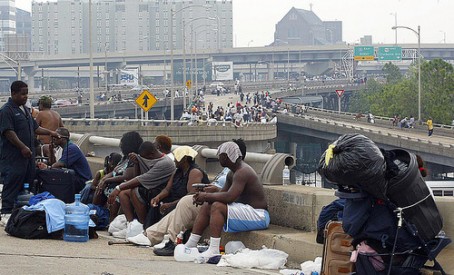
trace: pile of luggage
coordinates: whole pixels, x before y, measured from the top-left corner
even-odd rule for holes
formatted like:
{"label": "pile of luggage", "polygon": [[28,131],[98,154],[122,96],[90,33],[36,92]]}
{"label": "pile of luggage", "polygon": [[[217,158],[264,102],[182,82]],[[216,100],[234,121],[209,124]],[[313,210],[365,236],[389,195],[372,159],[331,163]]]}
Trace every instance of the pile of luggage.
{"label": "pile of luggage", "polygon": [[432,195],[421,174],[416,155],[404,150],[382,150],[367,137],[357,134],[348,134],[342,136],[333,143],[329,147],[322,156],[317,170],[325,179],[338,185],[336,196],[346,200],[342,213],[342,229],[352,238],[351,243],[354,249],[350,261],[355,262],[354,267],[357,274],[418,274],[428,260],[435,262],[433,268],[444,274],[443,270],[435,259],[442,249],[452,241],[442,231],[443,222]]}

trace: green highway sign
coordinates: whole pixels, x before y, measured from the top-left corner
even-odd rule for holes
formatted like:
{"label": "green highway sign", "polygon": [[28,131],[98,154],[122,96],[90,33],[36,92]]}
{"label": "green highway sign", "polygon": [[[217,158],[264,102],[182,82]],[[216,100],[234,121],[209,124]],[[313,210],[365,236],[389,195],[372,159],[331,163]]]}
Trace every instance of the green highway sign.
{"label": "green highway sign", "polygon": [[374,52],[374,47],[372,46],[355,46],[354,49],[354,57],[353,57],[355,61],[372,61],[375,59]]}
{"label": "green highway sign", "polygon": [[402,48],[400,47],[378,47],[378,51],[377,53],[379,62],[380,61],[397,61],[402,60]]}

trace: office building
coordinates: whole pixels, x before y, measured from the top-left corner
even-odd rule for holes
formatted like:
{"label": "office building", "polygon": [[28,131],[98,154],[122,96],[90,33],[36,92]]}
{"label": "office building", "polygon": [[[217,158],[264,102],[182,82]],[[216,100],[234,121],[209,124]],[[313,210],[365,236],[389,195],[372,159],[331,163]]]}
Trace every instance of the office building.
{"label": "office building", "polygon": [[15,1],[5,0],[0,0],[0,52],[4,52],[8,51],[7,46],[8,38],[7,40],[8,35],[16,34],[16,12]]}
{"label": "office building", "polygon": [[[171,41],[173,41],[173,49],[182,49],[184,42],[187,51],[195,47],[194,37],[197,37],[197,50],[206,49],[231,48],[233,44],[232,0],[195,0],[189,1],[173,0],[92,0],[92,38],[93,52],[121,52],[162,51],[169,50]],[[88,0],[60,0],[56,2],[32,2],[32,46],[34,51],[43,51],[47,54],[79,54],[88,53],[89,27],[89,9]],[[172,16],[172,25],[170,22]],[[173,35],[173,39],[169,36]]]}

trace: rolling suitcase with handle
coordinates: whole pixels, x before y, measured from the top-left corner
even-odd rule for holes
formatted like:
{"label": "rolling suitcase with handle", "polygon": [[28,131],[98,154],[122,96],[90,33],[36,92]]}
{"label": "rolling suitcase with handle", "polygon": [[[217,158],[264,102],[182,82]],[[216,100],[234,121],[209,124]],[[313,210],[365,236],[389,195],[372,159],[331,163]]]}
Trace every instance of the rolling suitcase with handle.
{"label": "rolling suitcase with handle", "polygon": [[59,199],[66,203],[70,203],[74,202],[74,196],[77,190],[76,183],[76,175],[73,169],[64,169],[52,169],[38,170],[37,175],[39,188],[37,189],[41,192],[47,191]]}

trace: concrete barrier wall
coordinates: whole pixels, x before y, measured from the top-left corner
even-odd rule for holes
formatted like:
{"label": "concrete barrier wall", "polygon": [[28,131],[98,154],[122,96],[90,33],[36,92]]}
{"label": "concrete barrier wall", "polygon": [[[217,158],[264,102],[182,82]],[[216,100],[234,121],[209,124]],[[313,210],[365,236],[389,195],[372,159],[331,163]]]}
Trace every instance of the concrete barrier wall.
{"label": "concrete barrier wall", "polygon": [[243,127],[236,128],[230,123],[220,123],[216,126],[207,126],[205,122],[195,126],[188,126],[188,121],[179,121],[151,120],[147,121],[139,120],[115,119],[64,119],[65,125],[71,133],[76,133],[80,134],[91,133],[101,137],[120,138],[125,133],[129,131],[136,131],[146,140],[153,140],[156,135],[166,135],[172,138],[173,144],[181,144],[190,145],[203,144],[212,147],[216,147],[226,140],[241,138],[247,143],[249,151],[264,152],[270,147],[268,143],[277,137],[277,129],[276,124],[271,124],[251,123]]}
{"label": "concrete barrier wall", "polygon": [[[246,155],[246,162],[251,165],[260,176],[265,187],[265,192],[268,201],[271,223],[275,225],[292,228],[307,232],[315,232],[317,219],[323,207],[337,198],[334,195],[334,190],[322,188],[296,185],[282,186],[282,170],[285,163],[290,164],[291,168],[294,164],[294,158],[286,154],[260,154],[251,152]],[[437,206],[444,220],[444,225],[443,229],[449,237],[454,238],[454,198],[450,197],[436,197]],[[207,171],[212,178],[222,169],[219,164],[215,156],[216,149],[211,149],[205,146],[196,145],[193,148],[199,152],[196,162]],[[82,149],[85,154],[89,151],[83,150],[94,146],[102,146],[99,141],[94,145],[89,140],[104,140],[104,147],[111,151],[118,150],[119,140],[86,135],[82,136],[73,133],[70,138],[75,141]],[[99,155],[95,157],[87,157],[93,173],[102,168],[104,160],[104,156]],[[92,144],[88,147],[87,143]]]}
{"label": "concrete barrier wall", "polygon": [[[269,207],[271,222],[276,225],[298,229],[305,231],[316,231],[316,223],[322,207],[328,204],[337,198],[334,194],[334,190],[315,187],[291,185],[289,186],[269,186],[265,187],[267,198],[269,203]],[[454,197],[436,197],[435,200],[438,208],[443,218],[444,224],[443,229],[449,237],[454,238]]]}
{"label": "concrete barrier wall", "polygon": [[[269,154],[251,152],[248,150],[245,161],[255,170],[261,179],[262,183],[266,185],[277,185],[282,184],[282,170],[286,164],[291,168],[295,165],[295,160],[293,156],[281,153]],[[113,152],[120,152],[119,145],[119,139],[99,137],[88,134],[83,135],[77,134],[71,134],[71,138],[81,149],[85,155],[93,155],[87,158],[93,174],[98,170],[102,168],[104,157]],[[198,165],[203,169],[213,178],[222,170],[216,155],[217,149],[211,149],[206,146],[198,145],[192,147],[199,153],[195,160]],[[174,149],[179,146],[173,146],[172,149]]]}

